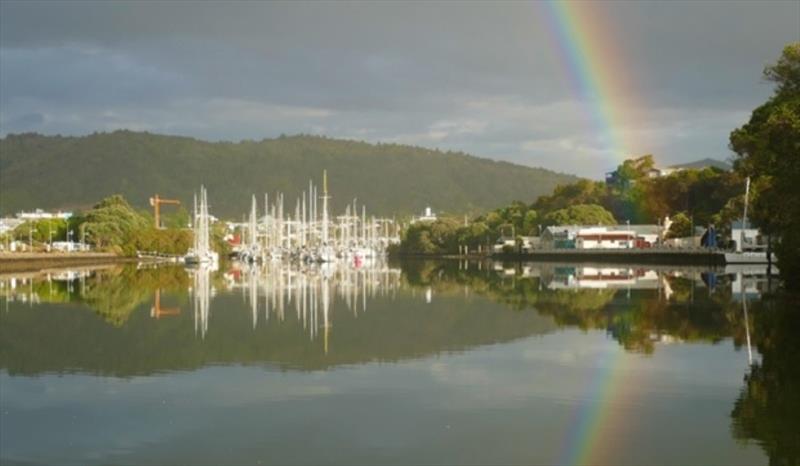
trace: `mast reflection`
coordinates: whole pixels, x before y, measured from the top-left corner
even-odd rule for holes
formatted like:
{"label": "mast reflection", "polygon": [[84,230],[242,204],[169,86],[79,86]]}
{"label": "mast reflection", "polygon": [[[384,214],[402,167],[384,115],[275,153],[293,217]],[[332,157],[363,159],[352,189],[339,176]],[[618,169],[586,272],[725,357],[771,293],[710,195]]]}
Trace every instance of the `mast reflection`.
{"label": "mast reflection", "polygon": [[[231,290],[239,290],[250,308],[253,329],[276,320],[278,325],[285,320],[286,312],[294,312],[311,342],[323,336],[326,353],[328,339],[332,326],[333,304],[336,298],[343,303],[346,310],[355,316],[367,311],[367,300],[381,296],[393,296],[401,286],[401,270],[379,261],[359,267],[352,266],[338,262],[334,263],[311,264],[306,266],[289,265],[279,262],[267,262],[263,264],[236,263],[224,276],[226,287]],[[207,329],[207,300],[201,307],[195,298],[195,308],[200,308]],[[196,276],[206,273],[199,269],[194,272]],[[203,288],[196,287],[200,293],[193,293],[201,296]]]}

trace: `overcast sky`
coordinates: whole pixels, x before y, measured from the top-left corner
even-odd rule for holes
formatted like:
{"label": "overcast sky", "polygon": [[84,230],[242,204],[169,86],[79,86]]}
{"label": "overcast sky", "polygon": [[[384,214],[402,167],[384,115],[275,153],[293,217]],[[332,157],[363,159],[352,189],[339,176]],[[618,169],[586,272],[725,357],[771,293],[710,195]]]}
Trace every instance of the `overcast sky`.
{"label": "overcast sky", "polygon": [[[303,132],[371,141],[399,142],[468,153],[597,178],[619,160],[586,118],[593,106],[573,88],[541,3],[356,3],[68,2],[2,2],[0,6],[0,133],[32,132],[79,135],[124,128],[218,140],[259,139]],[[637,121],[625,121],[619,130],[635,142],[632,156],[652,152],[662,165],[708,158],[728,159],[727,135],[771,94],[771,85],[760,78],[764,65],[775,60],[786,43],[800,40],[800,0],[739,2],[594,2],[593,13],[605,33],[589,38],[614,55],[625,70],[615,70],[630,83]]]}

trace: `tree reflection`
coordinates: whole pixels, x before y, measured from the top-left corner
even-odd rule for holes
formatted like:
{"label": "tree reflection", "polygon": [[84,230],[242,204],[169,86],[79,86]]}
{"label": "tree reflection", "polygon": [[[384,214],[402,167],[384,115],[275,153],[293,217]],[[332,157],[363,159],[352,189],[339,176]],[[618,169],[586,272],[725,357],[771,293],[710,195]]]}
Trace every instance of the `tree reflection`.
{"label": "tree reflection", "polygon": [[182,267],[160,267],[140,268],[132,264],[122,266],[108,266],[100,268],[29,274],[17,277],[0,278],[0,294],[7,303],[15,301],[33,304],[61,304],[65,303],[84,304],[100,316],[107,322],[117,327],[124,325],[134,310],[145,302],[149,302],[158,290],[164,290],[185,295],[190,280]]}
{"label": "tree reflection", "polygon": [[140,305],[151,300],[155,292],[160,289],[183,293],[188,289],[189,278],[183,268],[173,267],[157,267],[139,270],[134,266],[127,266],[95,274],[86,279],[82,291],[79,295],[79,299],[90,307],[106,321],[116,326],[121,326],[127,321],[131,313]]}
{"label": "tree reflection", "polygon": [[769,456],[771,465],[791,465],[800,464],[800,313],[800,297],[796,296],[773,296],[759,302],[752,303],[751,313],[754,317],[753,340],[761,355],[761,362],[753,364],[749,374],[744,377],[744,386],[731,412],[733,436],[742,441],[755,440],[762,446]]}
{"label": "tree reflection", "polygon": [[731,294],[731,277],[726,275],[716,276],[714,289],[708,287],[698,272],[689,274],[669,271],[657,272],[635,268],[603,269],[558,265],[538,264],[530,271],[521,263],[509,268],[492,269],[487,266],[467,265],[450,262],[419,261],[404,267],[410,284],[419,287],[431,287],[439,292],[467,287],[473,292],[507,304],[516,310],[534,310],[540,314],[550,316],[560,327],[574,327],[584,330],[605,330],[627,350],[652,354],[656,344],[679,341],[716,343],[726,338],[732,338],[737,348],[745,341],[743,317],[739,303]]}
{"label": "tree reflection", "polygon": [[[449,283],[469,285],[472,291],[506,303],[519,310],[530,309],[552,317],[558,325],[584,329],[604,329],[627,350],[646,353],[654,352],[657,343],[677,341],[717,343],[730,337],[737,348],[747,344],[748,336],[761,355],[744,378],[744,385],[731,413],[733,436],[743,442],[754,440],[764,448],[773,465],[800,465],[800,331],[800,296],[767,292],[759,297],[748,296],[746,283],[733,284],[737,277],[730,274],[666,272],[659,274],[659,285],[654,289],[618,288],[593,289],[585,288],[560,289],[549,285],[569,282],[563,275],[574,276],[577,272],[572,268],[538,266],[539,276],[527,277],[521,265],[496,271],[446,264],[415,264],[412,284],[446,290]],[[746,299],[751,311],[745,316],[743,305]],[[748,290],[763,292],[757,283]],[[734,291],[735,284],[742,292]]]}

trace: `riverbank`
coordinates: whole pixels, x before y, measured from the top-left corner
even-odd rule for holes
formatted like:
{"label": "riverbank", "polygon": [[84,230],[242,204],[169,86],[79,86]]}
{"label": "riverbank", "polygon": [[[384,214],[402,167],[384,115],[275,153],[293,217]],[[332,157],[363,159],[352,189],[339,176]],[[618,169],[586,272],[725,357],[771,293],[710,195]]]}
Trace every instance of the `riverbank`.
{"label": "riverbank", "polygon": [[499,253],[490,255],[474,254],[463,255],[453,254],[423,254],[397,255],[396,259],[444,259],[483,260],[490,259],[498,261],[515,262],[582,262],[628,264],[687,265],[720,266],[725,264],[725,257],[723,251],[713,251],[702,249],[665,249],[542,249],[524,253]]}
{"label": "riverbank", "polygon": [[55,252],[51,253],[0,253],[0,273],[17,272],[26,272],[35,271],[48,268],[59,268],[75,266],[96,265],[130,262],[136,262],[136,258],[120,256],[112,253],[85,252],[75,253],[66,253]]}
{"label": "riverbank", "polygon": [[536,250],[526,253],[510,253],[496,254],[491,257],[496,260],[515,261],[557,261],[572,262],[625,263],[674,265],[705,265],[712,266],[725,265],[725,254],[721,251],[714,251],[702,249],[665,249],[560,249]]}

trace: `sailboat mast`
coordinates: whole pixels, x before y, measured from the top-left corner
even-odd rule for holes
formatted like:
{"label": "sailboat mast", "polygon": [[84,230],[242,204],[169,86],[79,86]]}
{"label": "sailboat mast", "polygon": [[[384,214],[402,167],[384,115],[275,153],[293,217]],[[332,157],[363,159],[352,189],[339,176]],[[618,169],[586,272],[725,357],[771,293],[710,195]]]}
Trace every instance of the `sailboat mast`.
{"label": "sailboat mast", "polygon": [[193,219],[192,226],[194,233],[193,243],[193,247],[195,251],[198,249],[199,242],[198,227],[198,216],[197,195],[196,191],[193,196]]}
{"label": "sailboat mast", "polygon": [[745,235],[745,231],[747,224],[747,218],[749,197],[750,183],[750,179],[749,175],[746,179],[746,188],[744,202],[744,209],[739,241],[737,241],[737,252],[742,252]]}
{"label": "sailboat mast", "polygon": [[329,232],[328,229],[328,207],[327,203],[328,201],[327,178],[327,173],[325,169],[323,172],[323,195],[322,199],[323,201],[322,224],[322,241],[323,245],[327,245]]}

